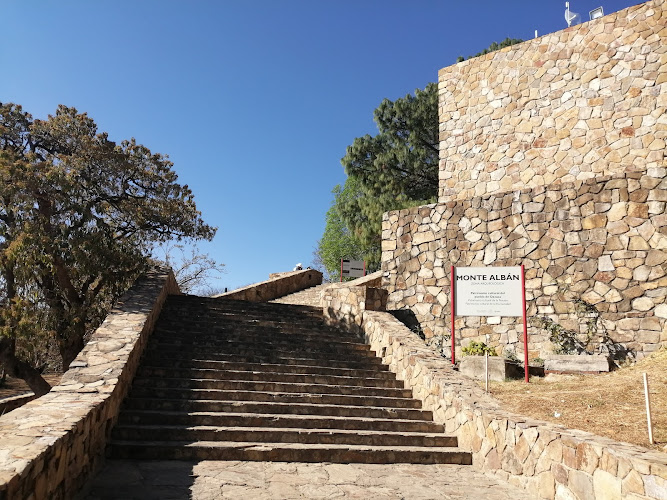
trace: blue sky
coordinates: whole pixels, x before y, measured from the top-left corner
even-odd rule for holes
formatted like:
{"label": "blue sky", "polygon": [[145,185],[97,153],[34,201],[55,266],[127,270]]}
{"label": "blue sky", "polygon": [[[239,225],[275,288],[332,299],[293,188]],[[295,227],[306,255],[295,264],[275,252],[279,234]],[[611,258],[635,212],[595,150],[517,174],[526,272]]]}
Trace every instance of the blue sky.
{"label": "blue sky", "polygon": [[[339,161],[355,137],[376,132],[372,112],[384,98],[395,99],[437,80],[437,70],[455,63],[457,55],[469,56],[506,37],[527,39],[565,28],[563,0],[477,0],[456,2],[448,0],[190,0],[76,1],[0,0],[3,40],[0,46],[0,101],[19,103],[36,118],[44,118],[61,103],[85,111],[116,141],[134,137],[153,151],[169,155],[181,182],[190,186],[207,223],[220,227],[213,242],[199,245],[228,270],[214,285],[231,289],[267,279],[269,273],[290,270],[298,261],[309,266],[332,199],[331,189],[346,179]],[[571,9],[587,19],[589,10],[602,5],[607,14],[641,2],[629,0],[571,0]]]}

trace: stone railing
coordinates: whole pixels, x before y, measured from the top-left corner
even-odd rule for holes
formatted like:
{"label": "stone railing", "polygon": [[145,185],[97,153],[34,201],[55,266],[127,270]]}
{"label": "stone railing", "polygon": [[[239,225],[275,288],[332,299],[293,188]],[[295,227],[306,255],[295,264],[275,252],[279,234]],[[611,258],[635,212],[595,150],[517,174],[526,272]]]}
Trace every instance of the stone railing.
{"label": "stone railing", "polygon": [[134,285],[118,302],[63,376],[60,384],[52,388],[51,392],[7,414],[0,417],[0,499],[15,499],[42,498],[57,499],[70,498],[102,463],[110,432],[116,421],[121,403],[126,395],[136,371],[144,347],[168,295],[181,293],[171,271],[159,270],[150,273]]}
{"label": "stone railing", "polygon": [[0,416],[6,413],[22,406],[37,397],[32,391],[27,393],[11,397],[3,398],[0,402]]}
{"label": "stone railing", "polygon": [[322,295],[321,303],[323,307],[325,321],[330,324],[342,325],[347,329],[356,333],[362,333],[363,315],[365,311],[384,311],[387,303],[387,293],[385,289],[363,286],[336,286],[325,289]]}
{"label": "stone railing", "polygon": [[382,271],[376,271],[376,272],[368,274],[367,275],[350,281],[338,282],[331,283],[327,288],[341,288],[353,286],[372,287],[378,288],[382,286],[382,277],[383,275]]}
{"label": "stone railing", "polygon": [[217,298],[232,300],[242,300],[254,302],[264,302],[279,298],[284,296],[322,283],[322,273],[316,270],[310,269],[283,273],[276,273],[272,274],[269,280],[251,285],[236,290],[213,296]]}
{"label": "stone railing", "polygon": [[350,290],[328,300],[323,307],[330,322],[355,326],[372,348],[423,404],[424,409],[432,411],[435,421],[444,425],[447,433],[456,434],[461,449],[473,452],[473,466],[494,473],[509,482],[533,492],[541,499],[576,498],[591,500],[630,499],[664,499],[667,488],[667,454],[616,441],[585,432],[527,418],[502,410],[498,403],[473,382],[454,370],[447,360],[436,354],[405,326],[388,313],[369,309],[366,296],[357,290]]}

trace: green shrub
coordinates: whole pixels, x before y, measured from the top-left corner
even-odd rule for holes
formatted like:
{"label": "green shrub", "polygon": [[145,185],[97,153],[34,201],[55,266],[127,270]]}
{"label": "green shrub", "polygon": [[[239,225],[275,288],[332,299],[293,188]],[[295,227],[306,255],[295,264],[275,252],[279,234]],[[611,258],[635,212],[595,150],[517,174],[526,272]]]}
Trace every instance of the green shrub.
{"label": "green shrub", "polygon": [[462,348],[463,355],[469,355],[482,356],[487,353],[491,356],[498,356],[494,347],[487,346],[484,342],[479,342],[473,341],[467,346]]}

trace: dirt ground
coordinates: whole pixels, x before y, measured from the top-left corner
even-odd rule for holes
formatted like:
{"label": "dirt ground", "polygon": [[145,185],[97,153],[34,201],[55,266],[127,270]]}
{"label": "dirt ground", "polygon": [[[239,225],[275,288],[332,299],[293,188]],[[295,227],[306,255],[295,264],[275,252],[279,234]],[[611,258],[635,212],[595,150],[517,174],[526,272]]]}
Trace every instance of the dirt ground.
{"label": "dirt ground", "polygon": [[[8,376],[3,384],[0,385],[0,399],[8,397],[15,396],[31,392],[27,384],[23,380],[12,378]],[[46,381],[52,386],[59,383],[63,373],[57,373],[55,374],[45,374],[43,375]]]}
{"label": "dirt ground", "polygon": [[[613,439],[667,452],[667,348],[663,349],[634,364],[605,374],[576,376],[572,375],[549,375],[543,378],[533,377],[528,385],[523,380],[499,383],[490,383],[490,393],[499,400],[505,409],[515,413],[608,437]],[[643,381],[643,372],[648,375],[653,431],[654,445],[649,445]]]}

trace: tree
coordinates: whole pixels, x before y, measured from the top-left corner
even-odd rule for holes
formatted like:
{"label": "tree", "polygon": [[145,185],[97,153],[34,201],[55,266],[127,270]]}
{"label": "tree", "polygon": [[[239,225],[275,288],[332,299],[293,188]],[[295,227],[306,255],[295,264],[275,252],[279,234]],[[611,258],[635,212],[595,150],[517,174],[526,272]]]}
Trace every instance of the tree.
{"label": "tree", "polygon": [[326,223],[324,233],[318,244],[314,254],[314,262],[316,267],[323,269],[326,281],[335,281],[339,278],[341,259],[347,258],[357,260],[364,259],[364,254],[362,245],[355,235],[350,231],[341,214],[338,206],[339,200],[344,194],[345,189],[349,189],[347,181],[344,189],[339,184],[333,189],[334,199],[326,215]]}
{"label": "tree", "polygon": [[[327,214],[327,224],[324,234],[341,235],[356,242],[369,270],[379,269],[381,261],[381,221],[384,212],[432,202],[437,195],[438,175],[437,86],[431,82],[424,90],[416,90],[414,96],[409,94],[394,101],[384,99],[373,114],[380,133],[374,136],[367,135],[355,139],[349,147],[341,161],[348,175],[344,188],[334,190],[334,217]],[[316,254],[329,255],[336,246],[329,243],[329,238],[323,238],[318,244]],[[340,223],[344,224],[345,232],[336,226]],[[338,255],[337,260],[346,256]]]}
{"label": "tree", "polygon": [[437,97],[437,85],[430,82],[423,91],[417,89],[414,96],[409,94],[394,101],[384,99],[375,111],[374,116],[379,132],[376,136],[366,135],[355,139],[347,151],[341,162],[347,174],[360,180],[367,192],[374,196],[389,196],[403,200],[425,200],[437,197],[439,153]]}
{"label": "tree", "polygon": [[208,294],[212,289],[208,281],[216,275],[224,274],[224,264],[219,263],[212,258],[207,254],[201,253],[195,245],[187,249],[181,244],[174,244],[169,242],[164,245],[159,246],[165,257],[157,260],[158,264],[163,265],[172,269],[177,283],[181,291],[187,293],[198,291],[204,291]]}
{"label": "tree", "polygon": [[493,42],[489,47],[478,53],[474,55],[467,58],[460,56],[457,59],[456,63],[469,59],[487,54],[515,44],[521,43],[525,40],[519,39],[515,39],[507,37],[498,44],[497,42]]}
{"label": "tree", "polygon": [[387,211],[407,208],[411,206],[423,204],[424,200],[409,200],[384,193],[377,196],[370,193],[358,178],[349,175],[342,189],[339,185],[333,189],[334,199],[326,216],[326,224],[324,233],[315,251],[315,264],[319,262],[330,280],[340,274],[340,259],[347,258],[365,260],[367,271],[372,272],[381,268],[381,232],[382,214]]}
{"label": "tree", "polygon": [[45,120],[34,119],[17,104],[0,104],[0,359],[10,375],[24,379],[38,395],[50,389],[35,367],[22,354],[26,346],[42,335],[54,341],[65,370],[83,346],[86,334],[100,324],[112,302],[148,267],[150,247],[172,239],[212,239],[216,230],[203,222],[189,187],[180,185],[168,159],[131,140],[115,144],[85,113],[63,106]]}

